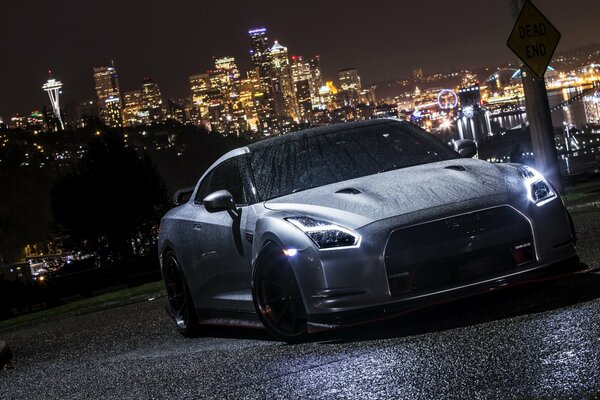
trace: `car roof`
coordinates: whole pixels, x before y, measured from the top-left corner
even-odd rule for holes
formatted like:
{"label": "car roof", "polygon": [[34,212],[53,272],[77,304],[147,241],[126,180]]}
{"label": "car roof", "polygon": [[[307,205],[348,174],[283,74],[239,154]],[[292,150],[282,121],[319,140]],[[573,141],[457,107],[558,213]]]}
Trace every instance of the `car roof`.
{"label": "car roof", "polygon": [[209,167],[202,175],[198,181],[190,198],[190,202],[194,199],[198,190],[200,184],[206,175],[212,171],[218,165],[231,158],[263,149],[269,147],[281,144],[288,143],[310,137],[336,132],[340,132],[357,128],[370,126],[396,124],[406,124],[406,122],[395,118],[385,118],[381,119],[359,121],[340,123],[311,128],[293,132],[278,136],[261,140],[250,144],[246,146],[234,149],[224,154]]}
{"label": "car roof", "polygon": [[310,137],[359,128],[364,127],[380,125],[399,124],[406,123],[403,121],[392,118],[387,118],[381,119],[340,123],[312,128],[297,131],[271,138],[264,139],[250,144],[246,146],[249,150],[249,152],[254,152],[269,147],[292,142]]}
{"label": "car roof", "polygon": [[246,146],[234,149],[224,154],[208,168],[202,176],[201,179],[216,166],[229,159],[240,155],[254,152],[269,147],[292,142],[310,137],[359,128],[371,126],[395,124],[406,124],[406,122],[393,118],[382,118],[384,119],[367,120],[333,124],[291,132],[275,137],[263,139],[252,143]]}

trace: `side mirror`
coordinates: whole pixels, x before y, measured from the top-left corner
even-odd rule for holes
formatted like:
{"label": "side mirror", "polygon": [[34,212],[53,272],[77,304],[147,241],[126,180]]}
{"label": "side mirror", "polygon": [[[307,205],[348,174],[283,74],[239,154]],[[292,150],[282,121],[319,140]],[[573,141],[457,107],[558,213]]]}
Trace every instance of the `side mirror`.
{"label": "side mirror", "polygon": [[466,158],[471,158],[475,156],[477,152],[477,147],[475,142],[471,140],[465,139],[462,139],[454,141],[454,149],[458,152],[461,157]]}
{"label": "side mirror", "polygon": [[232,211],[237,214],[235,202],[232,195],[226,190],[220,190],[210,194],[203,199],[203,203],[205,208],[208,212],[213,213],[223,211]]}
{"label": "side mirror", "polygon": [[173,202],[175,206],[178,206],[188,201],[189,201],[190,198],[195,188],[193,187],[189,187],[181,189],[180,189],[176,191],[173,197]]}

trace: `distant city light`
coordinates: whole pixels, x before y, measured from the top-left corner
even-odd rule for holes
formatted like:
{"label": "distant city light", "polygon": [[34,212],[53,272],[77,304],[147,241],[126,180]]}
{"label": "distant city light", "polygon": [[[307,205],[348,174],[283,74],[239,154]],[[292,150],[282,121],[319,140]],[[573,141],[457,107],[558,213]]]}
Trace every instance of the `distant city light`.
{"label": "distant city light", "polygon": [[249,30],[248,33],[251,34],[262,33],[266,32],[266,28],[257,28],[255,29]]}
{"label": "distant city light", "polygon": [[451,126],[451,122],[448,120],[444,120],[440,125],[441,128],[444,129],[449,129]]}
{"label": "distant city light", "polygon": [[[4,119],[3,129],[25,129],[35,134],[68,126],[68,129],[90,127],[93,135],[98,119],[109,128],[143,127],[175,121],[180,124],[201,127],[209,131],[255,139],[283,134],[306,127],[357,120],[392,117],[407,120],[426,128],[438,127],[435,133],[473,139],[502,135],[527,123],[522,84],[519,80],[521,71],[514,64],[490,69],[486,72],[462,71],[423,73],[423,68],[414,68],[412,77],[397,80],[393,85],[397,90],[394,97],[382,84],[368,85],[355,67],[346,66],[338,71],[335,80],[326,79],[321,70],[319,55],[305,57],[289,54],[292,50],[269,37],[266,26],[248,29],[249,50],[251,66],[246,72],[237,68],[247,60],[237,60],[226,53],[212,58],[214,64],[208,69],[189,76],[189,94],[176,99],[164,99],[157,82],[147,77],[131,90],[122,92],[117,69],[112,61],[107,66],[93,67],[95,98],[78,102],[74,111],[69,113],[69,121],[63,121],[58,99],[61,95],[62,82],[50,77],[43,87],[49,94],[53,112],[17,114]],[[591,52],[579,58],[580,64],[560,71],[548,66],[546,77],[548,92],[559,92],[550,111],[572,115],[564,117],[571,122],[581,114],[588,124],[600,124],[600,65]],[[556,66],[563,68],[566,58],[557,55]],[[71,159],[70,155],[61,153],[53,159]],[[127,145],[137,146],[131,134]],[[589,129],[576,121],[578,129]],[[8,145],[0,139],[0,147]],[[43,151],[47,154],[51,151],[47,146]],[[582,110],[574,113],[574,106]],[[169,138],[169,146],[175,145]],[[454,126],[456,131],[447,132]]]}
{"label": "distant city light", "polygon": [[472,106],[464,106],[462,110],[464,116],[468,118],[472,118],[474,115],[474,107]]}

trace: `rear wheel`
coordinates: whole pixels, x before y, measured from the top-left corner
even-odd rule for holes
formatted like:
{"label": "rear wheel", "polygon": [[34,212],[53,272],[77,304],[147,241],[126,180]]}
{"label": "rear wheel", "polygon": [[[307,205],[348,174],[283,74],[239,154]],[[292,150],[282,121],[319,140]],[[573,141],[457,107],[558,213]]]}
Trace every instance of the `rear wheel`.
{"label": "rear wheel", "polygon": [[281,249],[273,245],[269,245],[264,248],[259,257],[253,280],[253,298],[256,310],[262,322],[267,329],[275,338],[289,342],[298,342],[304,340],[307,334],[307,317],[303,301],[291,266]]}
{"label": "rear wheel", "polygon": [[189,288],[183,275],[176,257],[174,251],[170,251],[165,255],[164,262],[164,279],[167,290],[170,312],[176,324],[177,328],[182,335],[188,337],[197,336],[199,329],[198,319]]}

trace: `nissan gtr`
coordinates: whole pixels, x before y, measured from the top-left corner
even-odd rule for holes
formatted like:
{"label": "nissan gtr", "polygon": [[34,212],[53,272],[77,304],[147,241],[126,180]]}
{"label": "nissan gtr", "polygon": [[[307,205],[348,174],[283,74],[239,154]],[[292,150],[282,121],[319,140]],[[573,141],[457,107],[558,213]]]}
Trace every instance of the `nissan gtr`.
{"label": "nissan gtr", "polygon": [[186,336],[198,335],[204,323],[229,323],[242,320],[259,321],[275,338],[290,342],[303,340],[309,333],[372,321],[430,305],[541,279],[555,278],[578,269],[573,223],[556,188],[531,166],[507,163],[492,164],[475,158],[476,146],[468,140],[456,141],[453,148],[412,123],[393,119],[383,119],[332,125],[299,131],[259,141],[226,153],[203,174],[195,187],[176,194],[178,205],[162,217],[159,234],[159,253],[162,275],[167,288],[169,308],[179,331]]}

